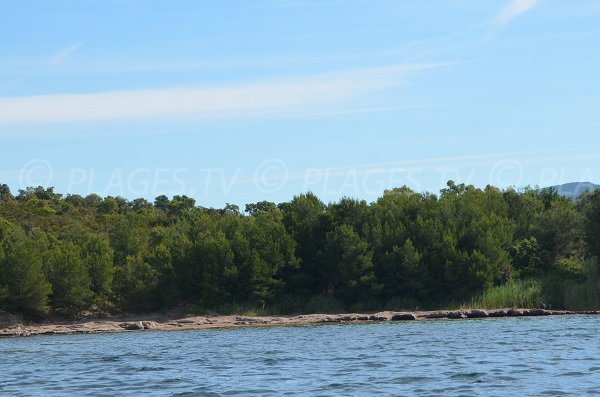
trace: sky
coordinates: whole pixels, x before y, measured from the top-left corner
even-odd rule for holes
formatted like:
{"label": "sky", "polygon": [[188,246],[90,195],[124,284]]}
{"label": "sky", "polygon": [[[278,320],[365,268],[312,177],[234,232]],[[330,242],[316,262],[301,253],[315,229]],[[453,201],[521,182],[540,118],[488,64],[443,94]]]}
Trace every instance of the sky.
{"label": "sky", "polygon": [[593,0],[404,1],[392,0],[240,0],[172,2],[132,0],[108,1],[0,1],[0,183],[7,183],[14,192],[29,186],[53,186],[59,193],[153,199],[159,195],[189,195],[201,206],[222,207],[227,203],[242,205],[263,200],[281,202],[310,190],[329,203],[345,196],[374,201],[387,189],[406,185],[415,190],[437,193],[449,180],[484,187],[489,184],[501,187],[547,186],[574,181],[600,182],[600,50],[600,2]]}

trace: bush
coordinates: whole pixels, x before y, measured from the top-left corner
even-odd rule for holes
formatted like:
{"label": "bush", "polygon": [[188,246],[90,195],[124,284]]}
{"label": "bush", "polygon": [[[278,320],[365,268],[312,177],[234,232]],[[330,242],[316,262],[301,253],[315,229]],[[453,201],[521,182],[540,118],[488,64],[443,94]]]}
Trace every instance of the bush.
{"label": "bush", "polygon": [[399,311],[408,310],[406,311],[418,310],[420,307],[419,303],[416,299],[412,298],[402,297],[393,297],[386,303],[385,308],[386,310]]}
{"label": "bush", "polygon": [[267,307],[267,311],[272,314],[277,315],[293,314],[302,313],[305,305],[305,299],[300,296],[296,295],[284,295],[276,299],[276,301]]}
{"label": "bush", "polygon": [[565,309],[572,310],[596,310],[600,308],[600,282],[596,280],[592,280],[585,283],[573,285],[565,291],[564,301]]}
{"label": "bush", "polygon": [[309,300],[306,304],[304,308],[304,313],[310,314],[315,313],[338,313],[346,311],[343,305],[338,299],[331,296],[327,295],[316,295]]}
{"label": "bush", "polygon": [[512,307],[525,308],[536,308],[545,306],[541,286],[537,281],[530,280],[528,281],[513,281],[507,284],[491,288],[485,291],[479,296],[475,297],[468,306],[472,308],[495,309]]}

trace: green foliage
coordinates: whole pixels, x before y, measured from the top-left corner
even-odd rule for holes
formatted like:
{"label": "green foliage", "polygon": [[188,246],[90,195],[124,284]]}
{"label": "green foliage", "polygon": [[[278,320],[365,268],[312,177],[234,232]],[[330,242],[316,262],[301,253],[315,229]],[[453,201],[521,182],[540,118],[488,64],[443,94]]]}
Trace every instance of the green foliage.
{"label": "green foliage", "polygon": [[75,314],[86,307],[89,303],[93,294],[91,288],[91,281],[87,267],[82,258],[81,251],[77,246],[70,242],[58,242],[56,246],[49,251],[46,265],[48,278],[51,282],[52,288],[51,302],[53,308],[62,313],[71,315]]}
{"label": "green foliage", "polygon": [[541,250],[535,237],[531,237],[529,238],[520,240],[515,243],[512,248],[511,253],[514,269],[518,271],[522,274],[529,275],[533,274],[543,268],[544,264],[542,259]]}
{"label": "green foliage", "polygon": [[566,289],[564,300],[564,307],[569,310],[597,310],[600,306],[600,280],[594,279],[596,280],[590,280],[584,283],[573,284]]}
{"label": "green foliage", "polygon": [[327,292],[347,303],[353,302],[369,296],[376,295],[381,288],[378,284],[373,271],[372,256],[367,242],[362,239],[350,225],[340,225],[326,235],[325,257],[324,266],[325,264],[324,276],[329,281]]}
{"label": "green foliage", "polygon": [[589,253],[597,258],[600,258],[600,191],[594,191],[583,196],[579,204],[579,208],[583,216],[583,220],[585,240]]}
{"label": "green foliage", "polygon": [[301,194],[279,205],[268,201],[246,204],[244,213],[233,203],[219,209],[198,207],[194,199],[186,196],[158,196],[152,204],[143,198],[129,201],[121,197],[59,195],[53,188],[35,187],[22,190],[14,197],[7,185],[0,185],[0,309],[33,316],[48,312],[74,315],[81,311],[107,308],[119,312],[138,312],[186,307],[204,312],[213,311],[260,313],[338,312],[345,310],[358,310],[436,308],[473,298],[472,304],[486,307],[546,305],[556,307],[600,308],[596,298],[600,249],[600,191],[584,195],[578,202],[562,198],[552,190],[501,191],[488,185],[484,190],[450,181],[439,195],[415,192],[406,187],[389,190],[373,203],[346,197],[327,205],[312,193]]}
{"label": "green foliage", "polygon": [[387,301],[385,305],[384,304],[384,309],[388,310],[397,311],[406,311],[417,310],[422,307],[421,303],[416,299],[408,297],[394,297]]}
{"label": "green foliage", "polygon": [[27,238],[23,230],[7,221],[0,219],[0,308],[19,313],[34,315],[45,313],[49,309],[48,302],[48,296],[51,291],[51,286],[44,275],[42,267],[42,259],[35,247],[34,241]]}
{"label": "green foliage", "polygon": [[289,314],[299,314],[304,312],[304,308],[306,301],[303,297],[296,295],[280,295],[276,300],[267,307],[268,312],[272,314],[278,315]]}
{"label": "green foliage", "polygon": [[110,246],[108,239],[102,235],[95,235],[91,234],[86,237],[82,243],[81,250],[82,260],[87,266],[91,281],[91,290],[98,295],[106,295],[110,294],[113,280],[114,272],[113,252]]}
{"label": "green foliage", "polygon": [[541,285],[538,281],[527,280],[525,281],[514,281],[504,285],[491,288],[485,291],[478,296],[474,298],[465,306],[472,308],[490,309],[511,308],[539,308],[545,306],[545,301],[543,297]]}
{"label": "green foliage", "polygon": [[345,307],[341,301],[334,297],[329,295],[316,295],[308,300],[304,307],[304,313],[310,314],[319,313],[341,313],[345,311]]}

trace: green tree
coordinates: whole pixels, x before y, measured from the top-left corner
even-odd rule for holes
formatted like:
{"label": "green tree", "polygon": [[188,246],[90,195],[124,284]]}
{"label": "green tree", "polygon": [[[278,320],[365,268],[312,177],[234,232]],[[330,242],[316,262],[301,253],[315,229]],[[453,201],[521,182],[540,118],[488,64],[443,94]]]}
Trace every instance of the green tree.
{"label": "green tree", "polygon": [[531,238],[523,239],[515,243],[511,251],[511,253],[514,269],[526,275],[531,275],[542,269],[545,263],[542,259],[539,245],[536,238],[532,236]]}
{"label": "green tree", "polygon": [[7,221],[0,219],[0,307],[13,312],[34,315],[45,313],[49,309],[48,302],[48,297],[51,292],[51,286],[44,274],[42,266],[42,256],[31,240],[28,240],[23,230]]}
{"label": "green tree", "polygon": [[83,261],[87,266],[91,281],[91,290],[97,295],[108,295],[111,291],[114,273],[113,253],[108,238],[103,235],[93,234],[85,235],[81,248],[81,255]]}
{"label": "green tree", "polygon": [[382,259],[379,274],[379,278],[381,282],[385,287],[385,293],[388,298],[397,297],[404,297],[410,299],[422,299],[428,294],[425,288],[427,281],[428,274],[426,268],[423,263],[422,255],[415,247],[411,239],[407,239],[402,245],[393,247],[392,250],[387,252]]}
{"label": "green tree", "polygon": [[350,225],[340,225],[327,234],[327,242],[325,255],[327,267],[325,271],[325,277],[329,282],[327,292],[341,299],[348,304],[355,303],[359,297],[364,297],[376,295],[382,287],[377,283],[373,270],[372,254],[367,244]]}
{"label": "green tree", "polygon": [[583,230],[586,245],[590,255],[600,258],[600,189],[583,196],[579,205],[580,210],[583,216]]}
{"label": "green tree", "polygon": [[50,250],[47,261],[46,266],[48,277],[52,285],[51,305],[53,309],[65,314],[72,315],[87,307],[93,294],[90,288],[91,282],[87,267],[82,259],[81,249],[71,242],[59,242],[55,242],[55,246]]}

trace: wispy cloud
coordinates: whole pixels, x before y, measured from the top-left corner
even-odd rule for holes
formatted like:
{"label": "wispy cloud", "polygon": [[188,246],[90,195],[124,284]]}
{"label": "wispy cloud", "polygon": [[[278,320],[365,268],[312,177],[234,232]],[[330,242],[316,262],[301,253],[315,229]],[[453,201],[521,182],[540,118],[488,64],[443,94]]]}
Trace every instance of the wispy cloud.
{"label": "wispy cloud", "polygon": [[81,48],[82,44],[81,42],[76,42],[69,46],[61,49],[54,54],[52,56],[49,61],[49,65],[58,65],[64,62],[68,57]]}
{"label": "wispy cloud", "polygon": [[8,87],[17,84],[30,78],[38,74],[34,72],[30,72],[19,76],[7,81],[3,82],[0,83],[0,89],[6,87]]}
{"label": "wispy cloud", "polygon": [[411,64],[347,71],[341,71],[293,79],[211,87],[179,87],[173,88],[103,92],[80,94],[64,94],[0,98],[0,123],[49,123],[96,120],[134,119],[183,116],[205,118],[244,116],[262,117],[289,113],[317,111],[322,105],[340,104],[382,90],[400,85],[413,73],[442,66],[446,64]]}
{"label": "wispy cloud", "polygon": [[41,65],[36,65],[34,70],[20,75],[7,81],[0,82],[0,89],[14,85],[27,80],[38,75],[42,73],[43,70],[48,69],[48,66],[54,67],[60,65],[66,61],[68,57],[81,48],[82,44],[81,42],[76,42],[71,45],[67,47],[61,49],[54,53],[46,62]]}
{"label": "wispy cloud", "polygon": [[495,18],[493,23],[498,26],[503,26],[507,24],[515,18],[529,10],[535,6],[538,2],[538,0],[512,0],[502,8]]}

